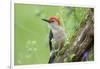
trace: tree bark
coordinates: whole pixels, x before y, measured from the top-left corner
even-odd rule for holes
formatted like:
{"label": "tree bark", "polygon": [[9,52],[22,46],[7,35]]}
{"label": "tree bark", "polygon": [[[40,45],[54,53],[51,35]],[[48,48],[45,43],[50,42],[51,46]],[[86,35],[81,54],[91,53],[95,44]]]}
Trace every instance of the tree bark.
{"label": "tree bark", "polygon": [[[84,24],[78,32],[78,34],[77,34],[75,39],[73,43],[71,44],[70,48],[66,49],[68,48],[65,49],[63,54],[60,54],[56,56],[55,62],[57,63],[64,62],[64,61],[67,62],[71,62],[82,61],[82,59],[84,52],[88,51],[92,48],[95,48],[93,47],[94,45],[94,9],[93,8],[89,9],[89,10],[86,16],[84,22],[83,20],[84,23],[82,24]],[[66,60],[64,59],[67,58]]]}

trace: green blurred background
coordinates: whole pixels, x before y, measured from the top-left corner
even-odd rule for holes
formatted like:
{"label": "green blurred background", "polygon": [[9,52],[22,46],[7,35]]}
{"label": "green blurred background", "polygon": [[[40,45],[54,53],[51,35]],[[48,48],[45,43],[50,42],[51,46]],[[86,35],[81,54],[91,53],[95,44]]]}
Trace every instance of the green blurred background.
{"label": "green blurred background", "polygon": [[43,18],[49,18],[51,16],[56,16],[60,19],[62,27],[64,28],[67,36],[66,40],[66,44],[69,43],[70,43],[70,41],[73,37],[74,36],[76,31],[79,29],[82,22],[82,20],[84,20],[86,13],[88,9],[89,8],[82,8],[78,7],[78,8],[73,7],[57,6],[41,5],[24,4],[21,4],[15,3],[14,8],[14,14],[15,22],[14,24],[15,28],[14,26],[15,33],[14,31],[15,37],[14,35],[15,40],[14,55],[14,64],[17,65],[34,64],[47,64],[49,59],[49,55],[50,51],[49,52],[48,35],[49,31],[48,24],[40,19]]}

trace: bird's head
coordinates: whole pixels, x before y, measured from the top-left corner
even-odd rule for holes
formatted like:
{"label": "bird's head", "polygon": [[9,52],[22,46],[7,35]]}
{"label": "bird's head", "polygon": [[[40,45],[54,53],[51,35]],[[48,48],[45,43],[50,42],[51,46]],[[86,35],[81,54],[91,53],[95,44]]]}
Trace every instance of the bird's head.
{"label": "bird's head", "polygon": [[58,18],[56,16],[52,16],[48,19],[42,19],[42,20],[47,22],[49,25],[51,29],[56,29],[60,26],[60,22]]}

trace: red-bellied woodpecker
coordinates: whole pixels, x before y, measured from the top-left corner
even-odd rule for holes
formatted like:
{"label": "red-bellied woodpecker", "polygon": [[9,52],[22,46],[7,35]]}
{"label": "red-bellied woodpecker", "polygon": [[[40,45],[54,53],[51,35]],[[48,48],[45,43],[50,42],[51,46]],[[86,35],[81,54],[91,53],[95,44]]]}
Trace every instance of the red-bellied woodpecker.
{"label": "red-bellied woodpecker", "polygon": [[47,22],[48,22],[49,28],[50,28],[49,39],[50,53],[50,58],[48,63],[53,63],[55,58],[55,51],[57,51],[61,50],[64,45],[65,37],[65,32],[63,28],[62,29],[60,21],[56,16],[52,16],[48,19],[41,19],[43,20]]}

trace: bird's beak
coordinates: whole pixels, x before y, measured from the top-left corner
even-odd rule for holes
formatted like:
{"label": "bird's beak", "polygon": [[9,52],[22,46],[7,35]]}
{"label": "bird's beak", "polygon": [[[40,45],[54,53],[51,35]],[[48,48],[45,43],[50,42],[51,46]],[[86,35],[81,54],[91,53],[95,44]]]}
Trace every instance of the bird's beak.
{"label": "bird's beak", "polygon": [[45,19],[43,19],[41,20],[45,21],[49,23],[49,20]]}

